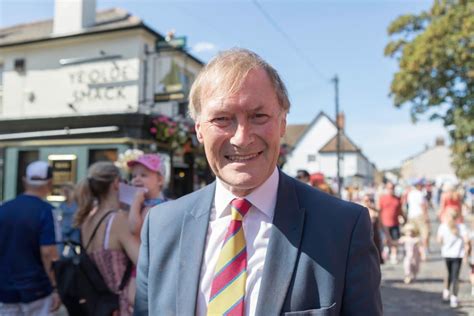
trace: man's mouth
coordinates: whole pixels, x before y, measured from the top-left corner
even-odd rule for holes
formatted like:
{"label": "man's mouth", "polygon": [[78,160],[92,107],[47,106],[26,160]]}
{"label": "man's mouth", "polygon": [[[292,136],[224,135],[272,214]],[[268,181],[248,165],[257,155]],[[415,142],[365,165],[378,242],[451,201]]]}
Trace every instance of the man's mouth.
{"label": "man's mouth", "polygon": [[242,155],[225,155],[225,158],[232,162],[246,162],[256,158],[264,152],[262,151],[259,152],[254,154]]}

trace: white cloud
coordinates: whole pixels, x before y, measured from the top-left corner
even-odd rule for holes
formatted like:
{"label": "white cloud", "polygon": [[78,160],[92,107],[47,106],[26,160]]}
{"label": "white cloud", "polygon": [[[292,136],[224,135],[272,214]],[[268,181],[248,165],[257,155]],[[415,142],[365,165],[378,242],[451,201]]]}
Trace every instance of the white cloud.
{"label": "white cloud", "polygon": [[193,46],[192,50],[196,53],[213,52],[217,50],[217,46],[215,44],[208,42],[198,42]]}

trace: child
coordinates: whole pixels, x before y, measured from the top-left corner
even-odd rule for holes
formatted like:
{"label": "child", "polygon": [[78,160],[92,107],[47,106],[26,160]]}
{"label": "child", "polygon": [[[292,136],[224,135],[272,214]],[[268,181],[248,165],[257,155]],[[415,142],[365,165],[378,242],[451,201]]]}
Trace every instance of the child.
{"label": "child", "polygon": [[[464,257],[468,242],[468,236],[466,226],[462,223],[457,223],[459,219],[459,212],[455,209],[448,209],[447,212],[446,221],[439,226],[437,236],[437,241],[442,244],[441,253],[442,257],[445,259],[447,270],[447,276],[444,283],[445,286],[442,295],[443,301],[449,301],[452,308],[458,307],[458,300],[457,296],[459,287],[459,276],[463,257]],[[452,292],[449,291],[452,285]]]}
{"label": "child", "polygon": [[406,284],[410,284],[416,277],[419,271],[419,267],[421,259],[421,240],[419,236],[419,232],[413,224],[407,223],[403,228],[404,235],[399,239],[399,243],[404,245],[405,252],[404,263],[404,271],[405,275],[404,282]]}
{"label": "child", "polygon": [[[164,167],[159,155],[155,154],[144,154],[135,159],[126,163],[131,170],[132,178],[130,183],[134,186],[144,188],[146,191],[138,191],[130,207],[129,214],[129,227],[132,234],[139,236],[147,212],[153,207],[165,201],[162,194],[162,190],[164,183]],[[128,299],[133,305],[136,289],[135,281],[136,275],[135,267],[132,272],[132,281],[128,293]]]}
{"label": "child", "polygon": [[129,224],[131,232],[136,235],[139,235],[145,217],[149,209],[165,201],[165,200],[162,194],[162,189],[164,182],[164,166],[158,154],[145,154],[140,156],[135,160],[130,160],[127,164],[131,171],[132,176],[131,183],[134,186],[144,188],[145,192],[140,190],[135,197],[130,208],[129,217]]}

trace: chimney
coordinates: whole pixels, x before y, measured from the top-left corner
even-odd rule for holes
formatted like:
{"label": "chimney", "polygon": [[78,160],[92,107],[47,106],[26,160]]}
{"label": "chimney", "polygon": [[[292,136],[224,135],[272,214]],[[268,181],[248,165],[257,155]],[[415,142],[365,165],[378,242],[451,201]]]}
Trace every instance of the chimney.
{"label": "chimney", "polygon": [[345,116],[344,112],[340,112],[337,118],[336,123],[338,127],[339,127],[341,131],[344,131],[345,125]]}
{"label": "chimney", "polygon": [[86,28],[95,25],[96,5],[96,0],[55,0],[55,6],[53,34],[63,34],[79,32]]}
{"label": "chimney", "polygon": [[436,138],[435,143],[436,146],[444,146],[445,144],[445,142],[444,137],[440,136]]}

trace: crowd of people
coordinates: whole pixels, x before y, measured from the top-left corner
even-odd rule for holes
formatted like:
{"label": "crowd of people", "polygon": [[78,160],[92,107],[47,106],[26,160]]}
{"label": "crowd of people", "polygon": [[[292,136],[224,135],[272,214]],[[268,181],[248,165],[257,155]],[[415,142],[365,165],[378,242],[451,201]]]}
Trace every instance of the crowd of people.
{"label": "crowd of people", "polygon": [[[120,183],[125,181],[122,176],[125,172],[120,170],[111,162],[97,162],[90,166],[87,176],[76,185],[66,183],[62,185],[61,191],[65,199],[55,208],[44,200],[52,191],[52,170],[45,161],[36,161],[28,165],[24,179],[25,192],[16,198],[3,204],[0,213],[0,227],[1,235],[0,248],[7,254],[0,259],[0,315],[48,315],[48,310],[55,311],[59,306],[59,298],[56,291],[56,281],[50,264],[61,256],[68,256],[71,248],[65,247],[64,241],[72,241],[82,244],[101,274],[111,291],[119,293],[119,315],[132,315],[135,292],[135,280],[136,272],[134,268],[124,289],[119,292],[119,287],[128,264],[137,264],[140,241],[139,234],[147,211],[155,205],[162,203],[167,200],[162,194],[164,171],[163,163],[158,154],[143,154],[136,159],[128,161],[131,185],[138,188],[132,203],[128,205],[120,202]],[[21,267],[15,264],[21,262]]]}
{"label": "crowd of people", "polygon": [[[341,193],[342,197],[352,202],[359,203],[367,207],[373,224],[374,242],[379,250],[381,263],[398,264],[402,259],[404,270],[404,283],[409,284],[416,280],[420,267],[425,260],[430,249],[430,238],[433,234],[441,249],[441,254],[446,264],[446,274],[444,282],[444,287],[441,297],[443,301],[448,302],[452,308],[458,307],[459,275],[464,262],[470,273],[471,293],[474,297],[474,219],[472,207],[472,196],[463,187],[452,182],[447,182],[437,187],[431,182],[420,178],[407,185],[402,185],[388,181],[377,188],[371,187],[360,188],[356,186],[346,186]],[[317,188],[326,181],[312,182],[310,173],[305,170],[299,170],[297,174],[298,179]],[[329,185],[325,184],[322,191],[332,194],[333,190],[323,189]],[[430,220],[430,212],[437,219],[433,224]],[[433,232],[433,226],[438,226],[437,231]]]}

